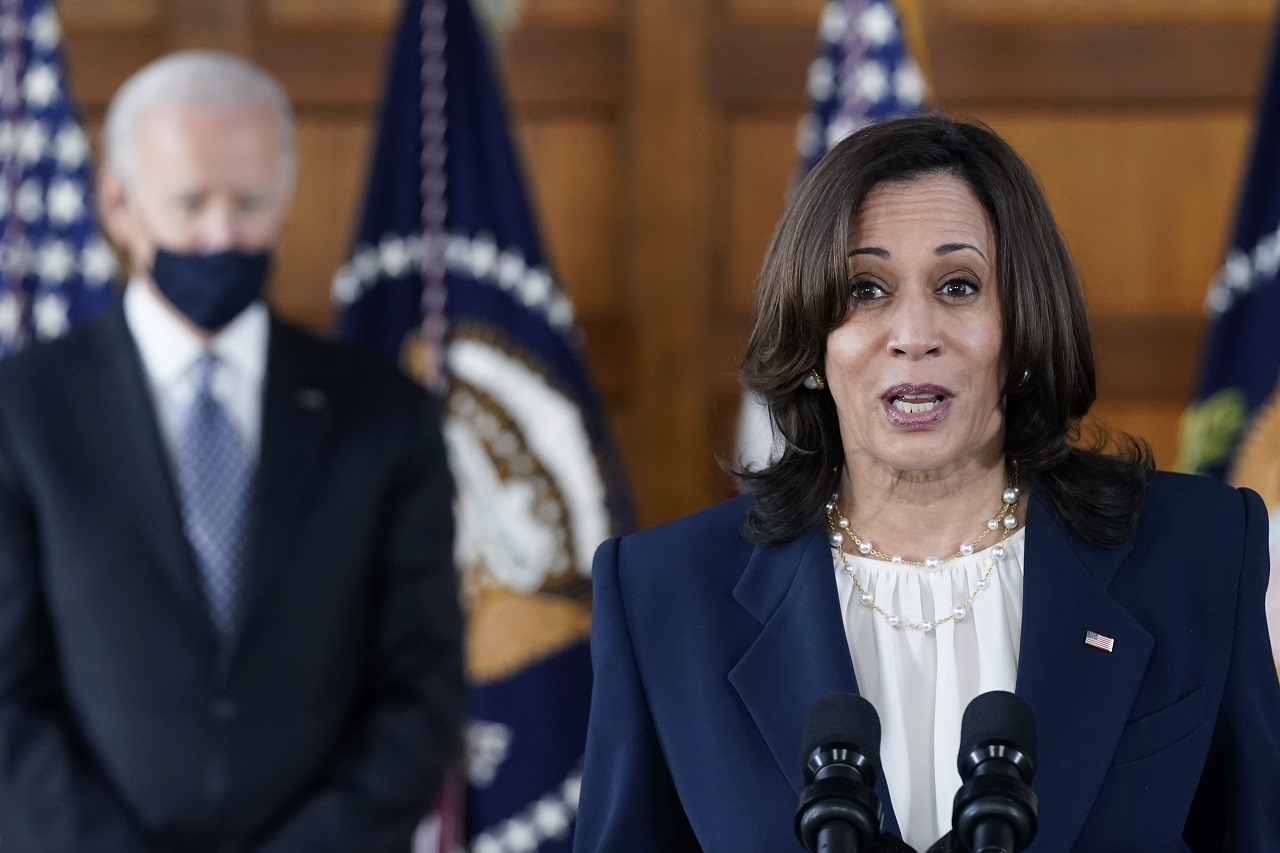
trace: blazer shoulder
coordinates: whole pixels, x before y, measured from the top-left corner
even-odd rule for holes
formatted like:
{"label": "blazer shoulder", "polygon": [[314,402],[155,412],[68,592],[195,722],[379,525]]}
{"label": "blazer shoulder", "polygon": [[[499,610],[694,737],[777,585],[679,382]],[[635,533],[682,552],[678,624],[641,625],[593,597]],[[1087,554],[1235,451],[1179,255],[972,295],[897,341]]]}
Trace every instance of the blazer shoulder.
{"label": "blazer shoulder", "polygon": [[1255,492],[1246,488],[1238,488],[1206,476],[1159,471],[1150,483],[1142,512],[1143,522],[1159,522],[1163,527],[1187,525],[1184,529],[1193,530],[1218,529],[1223,525],[1244,524],[1246,514],[1261,506],[1261,500]]}
{"label": "blazer shoulder", "polygon": [[693,545],[702,541],[713,541],[721,544],[727,539],[742,538],[741,526],[750,503],[750,497],[745,495],[736,497],[653,527],[623,537],[622,543],[623,547],[640,551],[677,545]]}
{"label": "blazer shoulder", "polygon": [[[123,312],[116,306],[104,314],[78,326],[56,339],[34,343],[0,360],[0,412],[0,416],[27,417],[40,410],[48,409],[54,400],[69,402],[78,398],[87,384],[100,381],[98,367],[121,357],[131,357],[132,342],[124,322]],[[39,406],[22,405],[20,401],[41,401]]]}
{"label": "blazer shoulder", "polygon": [[663,524],[623,537],[614,544],[619,577],[646,578],[646,583],[660,583],[654,578],[674,581],[694,573],[705,576],[744,565],[754,547],[741,533],[741,524],[751,500],[742,495]]}
{"label": "blazer shoulder", "polygon": [[1252,555],[1256,552],[1265,552],[1268,522],[1266,509],[1260,497],[1248,488],[1237,488],[1210,477],[1161,471],[1151,480],[1132,543],[1140,552],[1173,550],[1183,558],[1219,562],[1224,551]]}
{"label": "blazer shoulder", "polygon": [[129,342],[122,312],[118,305],[103,314],[74,328],[54,339],[32,343],[21,350],[0,360],[0,384],[8,385],[30,379],[38,379],[56,371],[69,368],[86,361],[97,359],[113,346]]}

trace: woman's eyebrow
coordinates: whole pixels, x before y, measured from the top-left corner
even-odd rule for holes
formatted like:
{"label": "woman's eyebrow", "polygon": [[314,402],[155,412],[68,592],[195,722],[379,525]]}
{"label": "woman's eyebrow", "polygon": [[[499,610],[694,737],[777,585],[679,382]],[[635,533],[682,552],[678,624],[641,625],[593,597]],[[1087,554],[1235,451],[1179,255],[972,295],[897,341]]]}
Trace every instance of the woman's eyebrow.
{"label": "woman's eyebrow", "polygon": [[967,243],[949,243],[938,246],[935,250],[935,255],[941,256],[965,249],[972,250],[985,260],[989,262],[984,253],[975,246]]}

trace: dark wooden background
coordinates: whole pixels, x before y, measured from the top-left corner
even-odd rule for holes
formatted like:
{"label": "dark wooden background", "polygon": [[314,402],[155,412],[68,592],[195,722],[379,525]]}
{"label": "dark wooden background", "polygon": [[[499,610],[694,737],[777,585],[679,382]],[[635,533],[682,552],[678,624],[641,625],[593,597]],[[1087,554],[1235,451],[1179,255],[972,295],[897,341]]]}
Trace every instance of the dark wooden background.
{"label": "dark wooden background", "polygon": [[[502,54],[510,104],[551,255],[585,325],[588,353],[632,480],[642,521],[647,525],[705,505],[727,494],[715,458],[730,451],[739,403],[734,370],[746,333],[757,268],[786,190],[821,0],[527,0]],[[1272,0],[918,0],[935,105],[981,119],[1010,139],[1040,176],[1082,270],[1095,330],[1101,380],[1100,417],[1113,426],[1148,437],[1166,468],[1175,462],[1177,420],[1191,388],[1202,333],[1201,304],[1228,234],[1274,8]],[[135,68],[166,50],[218,46],[246,55],[280,77],[298,108],[301,171],[298,196],[281,253],[273,298],[285,314],[319,330],[330,327],[329,282],[347,247],[360,196],[389,30],[401,0],[60,0],[73,86],[95,131],[112,90]]]}

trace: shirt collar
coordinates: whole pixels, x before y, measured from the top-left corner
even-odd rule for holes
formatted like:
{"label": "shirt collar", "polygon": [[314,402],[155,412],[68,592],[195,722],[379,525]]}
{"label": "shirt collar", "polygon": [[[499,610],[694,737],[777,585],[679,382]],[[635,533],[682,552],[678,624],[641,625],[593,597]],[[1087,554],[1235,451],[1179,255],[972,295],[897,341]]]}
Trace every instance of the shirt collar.
{"label": "shirt collar", "polygon": [[206,343],[181,321],[146,281],[135,277],[128,284],[124,298],[126,322],[137,345],[145,370],[158,385],[170,387],[180,381],[206,349],[211,351],[243,381],[259,383],[265,373],[270,324],[268,311],[262,300],[256,300]]}

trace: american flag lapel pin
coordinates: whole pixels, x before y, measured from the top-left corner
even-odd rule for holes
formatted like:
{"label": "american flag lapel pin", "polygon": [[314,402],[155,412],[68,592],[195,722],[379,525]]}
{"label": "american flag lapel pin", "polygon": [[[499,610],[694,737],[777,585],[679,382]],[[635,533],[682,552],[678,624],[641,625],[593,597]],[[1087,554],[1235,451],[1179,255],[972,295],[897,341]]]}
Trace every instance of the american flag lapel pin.
{"label": "american flag lapel pin", "polygon": [[1091,631],[1087,631],[1085,635],[1084,643],[1089,646],[1111,653],[1114,649],[1114,638]]}

